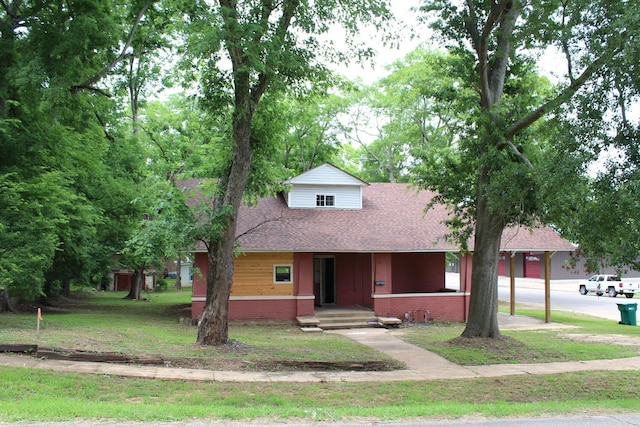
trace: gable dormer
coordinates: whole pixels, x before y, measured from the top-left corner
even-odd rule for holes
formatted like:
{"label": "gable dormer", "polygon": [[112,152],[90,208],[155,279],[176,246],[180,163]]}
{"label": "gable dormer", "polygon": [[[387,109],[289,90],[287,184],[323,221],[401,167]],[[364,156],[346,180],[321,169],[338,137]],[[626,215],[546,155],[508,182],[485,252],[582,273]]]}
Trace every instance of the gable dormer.
{"label": "gable dormer", "polygon": [[330,164],[326,163],[284,182],[290,186],[290,191],[284,195],[289,208],[322,209],[362,209],[362,189],[367,183],[353,176]]}

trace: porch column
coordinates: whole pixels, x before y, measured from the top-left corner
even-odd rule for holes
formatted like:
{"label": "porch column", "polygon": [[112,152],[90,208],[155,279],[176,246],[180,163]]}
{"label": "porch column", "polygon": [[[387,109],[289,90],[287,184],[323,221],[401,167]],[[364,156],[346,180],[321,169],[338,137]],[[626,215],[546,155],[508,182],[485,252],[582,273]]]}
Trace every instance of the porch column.
{"label": "porch column", "polygon": [[293,293],[296,298],[296,316],[310,316],[314,314],[314,284],[313,280],[314,266],[313,253],[294,253],[294,286]]}
{"label": "porch column", "polygon": [[473,253],[462,255],[460,257],[460,275],[459,273],[460,281],[460,292],[469,292],[471,288],[472,266],[472,261]]}
{"label": "porch column", "polygon": [[376,298],[376,296],[392,294],[392,258],[390,253],[372,253],[373,279],[373,289],[374,297],[373,302],[374,314],[381,316],[388,316],[390,312],[390,302],[389,298]]}

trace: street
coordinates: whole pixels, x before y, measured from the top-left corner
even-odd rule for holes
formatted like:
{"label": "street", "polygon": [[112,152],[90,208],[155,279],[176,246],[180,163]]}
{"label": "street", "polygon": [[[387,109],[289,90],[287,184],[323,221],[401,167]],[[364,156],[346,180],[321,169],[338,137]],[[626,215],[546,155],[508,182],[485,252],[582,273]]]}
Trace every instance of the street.
{"label": "street", "polygon": [[[640,295],[630,299],[623,296],[612,298],[605,295],[600,297],[591,293],[584,296],[579,294],[578,289],[579,279],[574,280],[551,280],[551,299],[552,321],[554,310],[566,311],[585,314],[618,321],[620,320],[620,314],[617,303],[640,303]],[[515,283],[516,314],[519,308],[532,307],[544,309],[544,279],[516,278]],[[498,286],[498,297],[500,301],[510,302],[510,278],[500,276]],[[454,273],[447,273],[447,288],[459,289],[459,275]]]}
{"label": "street", "polygon": [[[612,298],[605,296],[598,296],[592,293],[583,296],[578,293],[578,280],[551,281],[551,311],[559,310],[585,314],[615,320],[620,320],[620,314],[617,303],[637,303],[640,297],[629,299],[623,296]],[[544,281],[539,279],[516,279],[515,298],[517,311],[522,305],[533,306],[544,308]],[[498,293],[500,301],[510,302],[510,286],[508,278],[500,278]]]}

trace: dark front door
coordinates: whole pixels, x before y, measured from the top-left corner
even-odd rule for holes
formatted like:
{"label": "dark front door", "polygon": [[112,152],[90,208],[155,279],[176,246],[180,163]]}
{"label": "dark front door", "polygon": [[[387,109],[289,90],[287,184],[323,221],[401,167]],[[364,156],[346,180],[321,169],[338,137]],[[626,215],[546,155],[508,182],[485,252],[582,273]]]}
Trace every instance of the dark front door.
{"label": "dark front door", "polygon": [[335,304],[336,300],[335,271],[335,258],[332,256],[314,256],[314,289],[316,305]]}

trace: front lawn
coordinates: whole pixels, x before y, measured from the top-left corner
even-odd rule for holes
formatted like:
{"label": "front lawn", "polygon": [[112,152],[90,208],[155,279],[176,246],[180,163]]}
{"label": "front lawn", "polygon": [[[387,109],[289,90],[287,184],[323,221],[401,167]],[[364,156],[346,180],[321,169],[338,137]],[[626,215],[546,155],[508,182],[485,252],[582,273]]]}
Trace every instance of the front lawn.
{"label": "front lawn", "polygon": [[125,293],[101,292],[84,293],[59,301],[56,306],[44,308],[40,334],[36,336],[36,313],[15,315],[6,313],[0,314],[0,343],[30,344],[63,349],[73,349],[98,352],[117,352],[133,356],[146,355],[161,355],[169,366],[234,370],[278,370],[291,368],[305,369],[305,361],[314,369],[353,369],[359,365],[385,370],[403,368],[402,364],[377,351],[335,334],[303,333],[294,322],[230,322],[229,332],[230,340],[229,345],[221,347],[196,346],[197,328],[179,320],[190,318],[190,291],[147,293],[147,301],[122,300]]}

